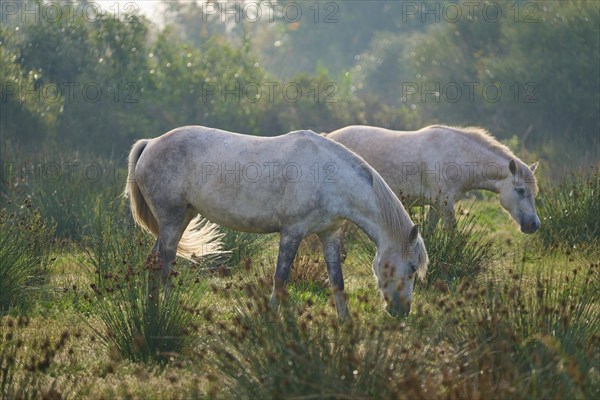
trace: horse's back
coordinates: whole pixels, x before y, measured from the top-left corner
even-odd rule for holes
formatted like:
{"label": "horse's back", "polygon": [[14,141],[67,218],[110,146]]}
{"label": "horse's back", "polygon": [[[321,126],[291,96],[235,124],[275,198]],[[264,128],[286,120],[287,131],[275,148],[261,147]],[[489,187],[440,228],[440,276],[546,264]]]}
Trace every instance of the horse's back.
{"label": "horse's back", "polygon": [[349,126],[328,134],[327,138],[338,142],[360,155],[383,177],[397,195],[413,197],[432,197],[441,189],[436,170],[437,166],[455,160],[455,155],[452,151],[452,138],[447,135],[447,130],[442,126],[431,126],[415,131],[398,131],[369,126]]}
{"label": "horse's back", "polygon": [[275,137],[258,137],[233,133],[205,127],[193,126],[178,128],[150,141],[138,162],[140,183],[144,190],[179,206],[190,205],[201,214],[207,216],[214,222],[234,229],[267,232],[277,231],[281,226],[289,225],[321,210],[326,210],[348,191],[355,190],[357,186],[369,187],[371,176],[365,162],[342,146],[311,131],[297,131]]}

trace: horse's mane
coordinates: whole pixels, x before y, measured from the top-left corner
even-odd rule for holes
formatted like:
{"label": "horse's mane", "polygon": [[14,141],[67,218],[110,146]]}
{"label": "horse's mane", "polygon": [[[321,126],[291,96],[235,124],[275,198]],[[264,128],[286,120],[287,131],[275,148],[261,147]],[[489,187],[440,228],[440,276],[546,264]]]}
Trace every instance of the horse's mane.
{"label": "horse's mane", "polygon": [[449,130],[455,133],[466,137],[474,141],[483,147],[491,151],[495,154],[503,157],[508,160],[512,159],[519,162],[523,168],[521,168],[526,179],[531,179],[535,182],[535,177],[527,165],[521,160],[505,145],[501,143],[491,134],[485,128],[471,126],[465,127],[456,127],[441,125],[432,125],[425,128],[424,129],[436,128]]}
{"label": "horse's mane", "polygon": [[[373,188],[383,221],[393,238],[401,245],[403,251],[407,250],[408,238],[406,237],[413,225],[413,223],[401,202],[377,172],[372,168]],[[425,274],[427,269],[427,263],[422,263],[418,265],[417,275],[422,278]]]}
{"label": "horse's mane", "polygon": [[491,134],[484,128],[472,126],[464,127],[457,127],[441,125],[432,125],[423,129],[433,129],[433,128],[449,130],[461,135],[465,136],[497,154],[509,158],[518,159],[510,149],[505,145],[501,143]]}

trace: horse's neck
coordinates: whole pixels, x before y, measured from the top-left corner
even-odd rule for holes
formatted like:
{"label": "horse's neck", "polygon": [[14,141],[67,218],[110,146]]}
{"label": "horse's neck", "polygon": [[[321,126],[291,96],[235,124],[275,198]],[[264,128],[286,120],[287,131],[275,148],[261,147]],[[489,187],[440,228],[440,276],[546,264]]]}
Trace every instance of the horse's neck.
{"label": "horse's neck", "polygon": [[508,166],[510,159],[505,156],[495,153],[489,149],[485,149],[474,157],[465,157],[465,160],[470,158],[470,161],[465,162],[466,169],[463,174],[466,178],[463,184],[463,191],[478,190],[487,190],[498,194],[499,190],[498,185],[501,180],[508,176]]}
{"label": "horse's neck", "polygon": [[368,216],[361,213],[355,213],[348,219],[357,225],[360,229],[364,231],[371,240],[375,243],[377,248],[385,242],[386,242],[385,238],[387,237],[380,227],[373,219]]}
{"label": "horse's neck", "polygon": [[386,248],[394,244],[394,236],[383,219],[382,213],[373,195],[369,197],[367,201],[362,202],[360,207],[356,207],[347,215],[343,216],[357,225],[360,229],[364,231],[371,240],[375,243],[378,250]]}

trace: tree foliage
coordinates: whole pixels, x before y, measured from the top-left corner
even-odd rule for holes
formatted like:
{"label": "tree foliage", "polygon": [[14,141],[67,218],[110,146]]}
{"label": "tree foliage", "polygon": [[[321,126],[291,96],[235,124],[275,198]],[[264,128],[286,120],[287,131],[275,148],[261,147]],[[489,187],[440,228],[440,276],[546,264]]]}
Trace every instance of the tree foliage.
{"label": "tree foliage", "polygon": [[[0,29],[2,115],[0,139],[32,144],[41,141],[108,154],[120,154],[135,138],[156,136],[179,125],[200,124],[251,134],[276,135],[295,129],[330,130],[356,123],[378,125],[396,129],[414,129],[430,123],[484,126],[501,138],[519,137],[520,144],[551,159],[567,146],[575,155],[594,159],[599,152],[600,56],[600,5],[590,1],[483,3],[470,15],[464,15],[471,2],[432,2],[415,9],[413,3],[369,1],[295,4],[304,13],[297,22],[289,15],[292,2],[257,2],[263,11],[259,20],[233,2],[218,2],[216,11],[200,3],[170,2],[165,9],[165,27],[158,28],[142,16],[74,13],[75,19],[24,21],[2,15],[7,22]],[[496,4],[503,13],[494,19],[480,9]],[[463,9],[462,18],[452,20],[447,7]],[[238,11],[239,15],[223,12],[224,7]],[[84,8],[84,0],[74,6]]]}

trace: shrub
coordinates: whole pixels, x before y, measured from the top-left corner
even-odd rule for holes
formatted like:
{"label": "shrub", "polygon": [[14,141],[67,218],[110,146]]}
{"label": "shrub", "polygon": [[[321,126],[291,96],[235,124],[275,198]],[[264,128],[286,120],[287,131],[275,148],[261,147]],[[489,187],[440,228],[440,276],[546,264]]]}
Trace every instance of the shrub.
{"label": "shrub", "polygon": [[25,210],[18,213],[10,213],[4,209],[0,210],[0,316],[13,307],[21,310],[29,308],[42,294],[48,279],[49,273],[50,256],[52,248],[52,237],[55,227],[43,219],[37,211],[30,210],[31,204],[27,201]]}
{"label": "shrub", "polygon": [[543,185],[537,198],[537,208],[542,223],[537,233],[544,245],[548,247],[563,243],[569,246],[588,243],[596,243],[600,237],[600,164],[588,174],[582,173],[574,173],[566,176],[558,186]]}

